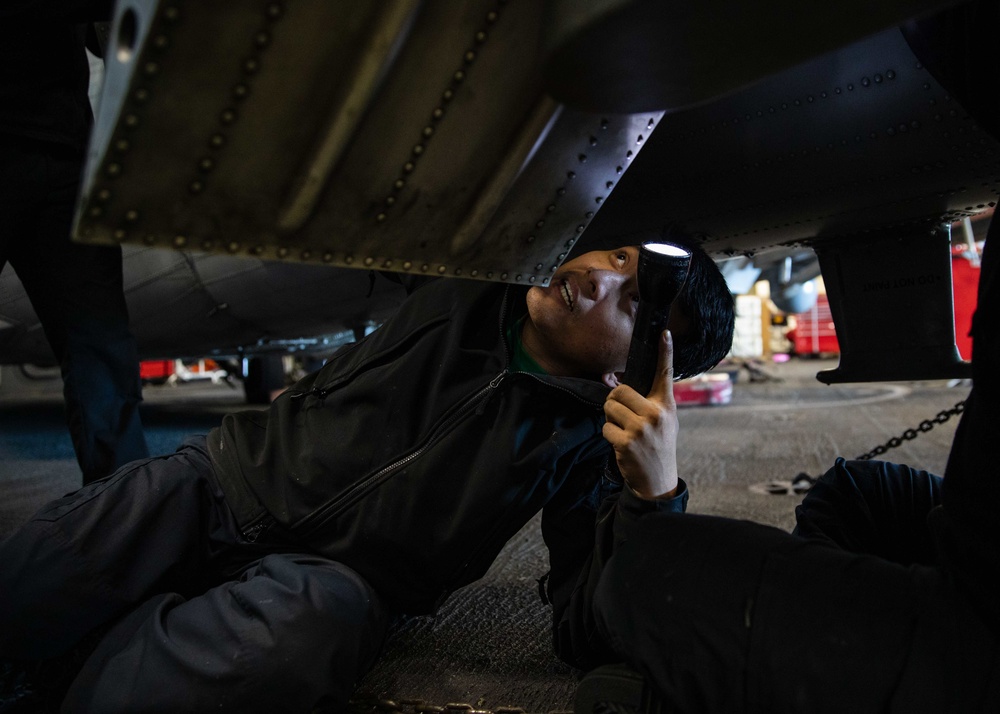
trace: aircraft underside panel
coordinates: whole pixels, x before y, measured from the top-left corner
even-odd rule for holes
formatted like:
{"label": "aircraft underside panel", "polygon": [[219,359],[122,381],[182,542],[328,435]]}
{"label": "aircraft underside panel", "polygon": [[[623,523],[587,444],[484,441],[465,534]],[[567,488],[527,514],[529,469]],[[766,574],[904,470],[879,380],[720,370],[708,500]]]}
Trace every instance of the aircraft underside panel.
{"label": "aircraft underside panel", "polygon": [[732,256],[843,238],[852,243],[868,234],[912,228],[915,234],[992,209],[1000,192],[1000,142],[980,127],[962,104],[937,81],[914,54],[899,29],[893,28],[775,75],[711,103],[665,115],[641,155],[589,228],[595,235],[662,224],[702,236],[705,248],[717,255]]}
{"label": "aircraft underside panel", "polygon": [[[783,18],[774,35],[716,24],[713,2],[696,11],[637,0],[478,0],[265,1],[253,4],[226,0],[122,0],[116,4],[101,100],[75,230],[77,240],[198,254],[197,289],[178,298],[206,327],[260,342],[279,335],[281,316],[261,325],[251,288],[270,270],[335,266],[542,285],[570,252],[634,242],[668,227],[696,236],[715,257],[746,257],[765,269],[768,259],[818,247],[831,291],[846,357],[832,380],[937,377],[965,370],[952,351],[946,290],[911,292],[905,281],[942,273],[944,225],[993,210],[1000,194],[1000,155],[995,108],[979,94],[993,92],[1000,69],[989,44],[936,43],[937,31],[996,26],[956,5],[954,17],[927,15],[951,0],[897,0],[855,22],[840,6],[822,17],[777,2],[756,19],[764,28]],[[919,370],[896,369],[893,342],[928,352]],[[901,328],[873,355],[874,310]],[[934,329],[910,330],[898,315],[908,309]],[[205,259],[249,260],[247,271]],[[899,289],[877,289],[882,274],[894,276]],[[348,322],[364,322],[363,309],[351,307]],[[726,5],[719,24],[743,11]],[[668,42],[663,28],[693,43]],[[917,16],[925,26],[890,24]],[[796,42],[770,51],[787,34]],[[211,268],[233,277],[213,279]],[[344,293],[351,301],[363,284]]]}
{"label": "aircraft underside panel", "polygon": [[[381,323],[396,311],[406,294],[401,285],[369,272],[298,263],[271,261],[125,245],[123,249],[124,290],[132,326],[143,359],[196,358],[206,356],[222,358],[291,353],[301,351],[329,352],[347,336]],[[21,282],[8,264],[0,277],[0,364],[54,365],[55,359]]]}
{"label": "aircraft underside panel", "polygon": [[[1000,188],[1000,147],[921,63],[898,28],[890,28],[698,104],[633,115],[633,101],[607,99],[605,114],[556,103],[561,87],[542,79],[555,30],[545,2],[386,2],[330,3],[319,0],[254,4],[187,0],[127,0],[118,4],[77,230],[78,238],[281,260],[540,284],[580,241],[586,247],[614,236],[654,232],[669,225],[700,236],[715,255],[735,255],[909,224],[940,225],[992,208]],[[633,61],[636,75],[645,77],[643,56],[611,41],[591,48],[610,62]],[[737,67],[742,58],[721,53],[718,62]],[[654,76],[645,78],[651,97],[660,96]]]}
{"label": "aircraft underside panel", "polygon": [[221,0],[125,0],[118,4],[106,60],[105,84],[90,154],[76,234],[84,242],[135,244],[277,260],[544,284],[578,239],[646,141],[663,112],[593,114],[564,108],[545,93],[539,69],[540,2],[380,1],[341,3],[316,0],[250,3]]}

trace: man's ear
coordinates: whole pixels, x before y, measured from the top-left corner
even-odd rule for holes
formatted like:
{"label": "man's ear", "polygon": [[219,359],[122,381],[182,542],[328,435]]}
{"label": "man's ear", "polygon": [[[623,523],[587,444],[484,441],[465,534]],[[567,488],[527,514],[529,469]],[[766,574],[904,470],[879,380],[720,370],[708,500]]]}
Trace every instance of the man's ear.
{"label": "man's ear", "polygon": [[607,386],[612,389],[619,385],[624,376],[624,372],[609,372],[602,375],[602,382]]}

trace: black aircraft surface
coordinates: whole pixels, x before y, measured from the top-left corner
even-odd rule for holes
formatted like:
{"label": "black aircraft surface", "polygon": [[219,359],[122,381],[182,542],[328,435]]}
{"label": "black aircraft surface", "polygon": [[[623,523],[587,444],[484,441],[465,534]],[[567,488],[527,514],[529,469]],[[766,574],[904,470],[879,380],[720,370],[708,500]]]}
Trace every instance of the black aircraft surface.
{"label": "black aircraft surface", "polygon": [[[387,317],[401,292],[375,270],[542,285],[571,252],[651,236],[667,228],[696,235],[727,271],[750,268],[771,279],[775,299],[792,306],[797,285],[823,272],[842,351],[840,367],[819,376],[829,382],[961,376],[965,368],[954,346],[950,280],[949,225],[993,212],[1000,176],[996,117],[989,105],[998,59],[990,50],[997,3],[957,4],[938,0],[839,3],[669,3],[632,0],[369,0],[364,2],[176,0],[120,0],[107,37],[105,78],[77,220],[77,240],[124,244],[127,292],[133,323],[144,357],[245,356],[333,346]],[[50,361],[37,319],[9,268],[0,280],[0,363]]]}

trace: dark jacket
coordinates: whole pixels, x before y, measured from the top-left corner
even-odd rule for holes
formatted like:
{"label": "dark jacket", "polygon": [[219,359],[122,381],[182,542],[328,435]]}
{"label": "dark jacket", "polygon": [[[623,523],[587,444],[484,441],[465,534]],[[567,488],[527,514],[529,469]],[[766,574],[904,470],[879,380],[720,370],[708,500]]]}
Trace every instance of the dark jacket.
{"label": "dark jacket", "polygon": [[621,489],[605,472],[610,450],[601,433],[607,387],[595,381],[510,372],[506,328],[525,311],[524,289],[471,281],[440,280],[417,290],[391,319],[369,336],[340,350],[322,369],[300,381],[265,410],[230,415],[208,437],[215,470],[241,525],[250,537],[273,523],[302,543],[359,571],[397,612],[430,613],[448,593],[483,576],[504,544],[543,507],[543,529],[552,560],[550,591],[558,599],[557,616],[561,619],[581,570],[593,550],[596,512],[604,496]]}
{"label": "dark jacket", "polygon": [[5,0],[0,5],[0,139],[18,137],[59,144],[70,148],[82,158],[87,145],[92,119],[88,90],[90,68],[84,48],[88,23],[110,18],[112,2],[107,0]]}

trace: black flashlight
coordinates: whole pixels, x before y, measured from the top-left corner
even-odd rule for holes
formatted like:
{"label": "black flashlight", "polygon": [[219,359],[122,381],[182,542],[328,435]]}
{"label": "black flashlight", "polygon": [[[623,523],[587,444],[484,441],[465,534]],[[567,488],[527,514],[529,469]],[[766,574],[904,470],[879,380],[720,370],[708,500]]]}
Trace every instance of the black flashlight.
{"label": "black flashlight", "polygon": [[639,301],[623,381],[644,396],[648,395],[654,381],[658,359],[660,337],[668,325],[671,304],[680,292],[687,278],[691,257],[690,252],[674,244],[663,242],[646,242],[640,246],[637,274]]}

